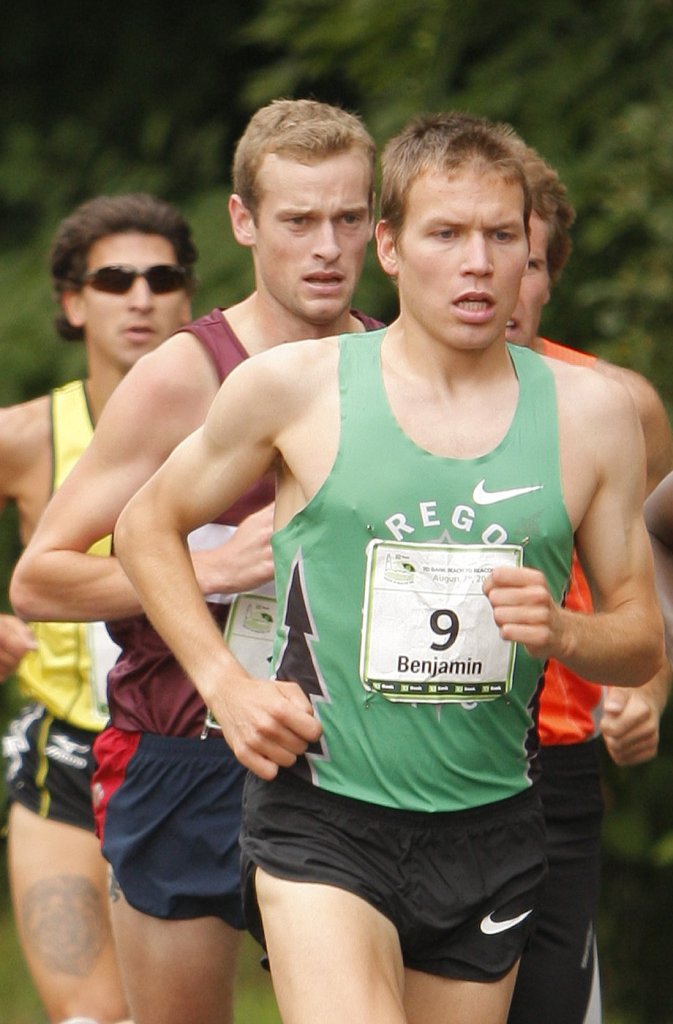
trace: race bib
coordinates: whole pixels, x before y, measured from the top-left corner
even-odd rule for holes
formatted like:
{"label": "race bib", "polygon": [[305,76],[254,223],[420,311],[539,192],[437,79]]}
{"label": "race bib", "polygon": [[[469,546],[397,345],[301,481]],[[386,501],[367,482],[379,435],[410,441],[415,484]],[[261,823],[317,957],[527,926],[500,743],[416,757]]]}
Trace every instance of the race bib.
{"label": "race bib", "polygon": [[[253,592],[236,595],[231,605],[223,633],[223,637],[231,652],[243,666],[253,677],[263,679],[270,678],[275,631],[276,607],[276,598],[269,593]],[[208,708],[202,738],[206,736],[209,730],[221,728]]]}
{"label": "race bib", "polygon": [[360,658],[360,677],[364,687],[394,701],[441,703],[495,699],[511,690],[516,644],[501,639],[490,604],[483,592],[483,583],[497,565],[521,566],[524,552],[520,545],[465,545],[419,544],[374,540],[368,546]]}
{"label": "race bib", "polygon": [[276,601],[273,596],[253,592],[236,595],[227,618],[223,636],[231,652],[249,673],[256,678],[269,678],[271,673],[271,664],[275,633]]}

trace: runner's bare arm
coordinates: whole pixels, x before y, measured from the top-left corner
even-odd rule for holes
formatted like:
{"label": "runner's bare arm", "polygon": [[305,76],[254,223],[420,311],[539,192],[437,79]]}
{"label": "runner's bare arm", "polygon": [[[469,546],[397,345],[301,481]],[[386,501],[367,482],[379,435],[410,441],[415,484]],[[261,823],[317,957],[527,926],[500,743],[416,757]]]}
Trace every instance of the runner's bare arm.
{"label": "runner's bare arm", "polygon": [[666,410],[655,388],[646,378],[631,369],[598,360],[594,368],[605,376],[618,381],[626,387],[635,405],[643,431],[645,442],[647,474],[646,493],[649,494],[665,475],[673,470],[673,435]]}
{"label": "runner's bare arm", "polygon": [[[661,619],[655,595],[651,552],[642,516],[644,485],[644,442],[633,403],[622,389],[608,382],[595,386],[587,376],[573,395],[574,428],[565,434],[567,473],[564,477],[564,494],[576,528],[576,547],[592,589],[596,612],[585,616],[555,605],[542,574],[534,569],[497,569],[486,586],[502,636],[523,643],[535,656],[558,658],[585,679],[636,687],[656,675],[663,661]],[[594,448],[587,449],[586,436],[595,437]]]}
{"label": "runner's bare arm", "polygon": [[[217,390],[217,380],[211,362],[192,336],[181,334],[163,344],[161,351],[145,356],[115,390],[102,414],[90,446],[46,508],[39,526],[15,569],[10,595],[15,609],[23,618],[71,621],[111,620],[142,611],[136,594],[115,557],[104,558],[86,553],[95,541],[111,533],[123,505],[185,436],[201,423]],[[268,543],[270,513],[252,520],[219,550],[195,554],[204,593],[236,591],[243,580],[247,587],[270,577],[271,565]],[[265,561],[260,561],[260,551],[265,550]]]}
{"label": "runner's bare arm", "polygon": [[[22,544],[27,542],[49,494],[52,472],[50,451],[51,429],[48,395],[24,403],[0,409],[0,514],[9,504],[15,508],[18,516],[18,531]],[[9,614],[0,614],[0,683],[13,674],[26,652],[38,648],[31,628],[19,618]]]}
{"label": "runner's bare arm", "polygon": [[4,682],[15,671],[24,655],[29,651],[37,649],[37,644],[34,635],[29,626],[20,619],[14,616],[6,614],[0,614],[0,682]]}
{"label": "runner's bare arm", "polygon": [[668,474],[648,497],[645,503],[645,515],[646,523],[649,533],[664,546],[669,549],[673,549],[673,472]]}
{"label": "runner's bare arm", "polygon": [[647,499],[645,505],[645,518],[650,537],[655,563],[657,591],[664,620],[667,655],[673,662],[673,473],[669,473]]}
{"label": "runner's bare arm", "polygon": [[[657,755],[660,735],[660,719],[669,697],[671,686],[671,667],[668,660],[659,673],[638,688],[610,687],[604,703],[601,730],[607,751],[618,766],[632,766],[649,760]],[[633,399],[644,434],[647,470],[646,491],[649,495],[673,467],[673,438],[667,412],[656,390],[646,378],[632,370],[598,360],[595,369],[623,383]],[[656,542],[652,540],[653,550]]]}
{"label": "runner's bare arm", "polygon": [[[660,741],[660,720],[670,696],[673,673],[670,660],[673,656],[673,552],[650,533],[650,541],[654,557],[657,592],[664,620],[667,659],[661,671],[637,689],[616,687],[610,687],[604,703],[601,729],[607,752],[619,766],[628,767],[649,761],[657,755]],[[649,453],[648,432],[645,428],[645,443]],[[658,452],[666,452],[666,445],[659,445]],[[665,438],[665,429],[657,435]],[[654,479],[649,473],[648,483]],[[646,500],[646,519],[648,505]]]}
{"label": "runner's bare arm", "polygon": [[[160,469],[135,496],[120,515],[115,534],[116,549],[152,623],[177,656],[221,726],[227,740],[240,761],[263,778],[272,778],[280,765],[290,765],[321,732],[309,702],[296,684],[254,680],[228,651],[221,634],[207,610],[187,551],[186,538],[190,531],[216,517],[273,466],[278,456],[277,441],[291,383],[276,372],[276,352],[256,358],[241,366],[225,381],[203,426],[183,442]],[[151,546],[145,542],[149,530],[153,538]]]}

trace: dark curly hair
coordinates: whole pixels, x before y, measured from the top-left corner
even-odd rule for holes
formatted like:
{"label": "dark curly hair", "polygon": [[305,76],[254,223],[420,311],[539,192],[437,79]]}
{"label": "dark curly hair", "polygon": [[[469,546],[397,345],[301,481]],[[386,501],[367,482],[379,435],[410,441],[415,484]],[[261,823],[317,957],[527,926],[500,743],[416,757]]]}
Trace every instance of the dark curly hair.
{"label": "dark curly hair", "polygon": [[[64,292],[80,289],[87,266],[88,255],[91,247],[100,237],[128,232],[136,232],[163,236],[171,243],[175,251],[177,262],[187,271],[186,288],[190,294],[195,284],[193,267],[198,255],[187,220],[170,204],[146,193],[132,193],[115,196],[102,195],[85,202],[60,223],[52,243],[49,258],[55,299],[59,302]],[[70,324],[62,309],[53,321],[58,332],[65,340],[83,340],[83,329]]]}

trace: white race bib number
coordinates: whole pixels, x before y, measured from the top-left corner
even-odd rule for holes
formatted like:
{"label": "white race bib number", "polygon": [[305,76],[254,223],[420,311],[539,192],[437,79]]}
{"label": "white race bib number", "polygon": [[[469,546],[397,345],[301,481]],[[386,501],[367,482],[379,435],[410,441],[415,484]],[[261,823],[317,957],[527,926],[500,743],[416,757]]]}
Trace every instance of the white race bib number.
{"label": "white race bib number", "polygon": [[520,545],[469,545],[419,544],[374,540],[367,547],[366,583],[360,655],[360,676],[364,687],[394,701],[440,703],[494,699],[510,691],[512,684],[516,645],[501,638],[482,584],[497,565],[521,566],[524,551]]}

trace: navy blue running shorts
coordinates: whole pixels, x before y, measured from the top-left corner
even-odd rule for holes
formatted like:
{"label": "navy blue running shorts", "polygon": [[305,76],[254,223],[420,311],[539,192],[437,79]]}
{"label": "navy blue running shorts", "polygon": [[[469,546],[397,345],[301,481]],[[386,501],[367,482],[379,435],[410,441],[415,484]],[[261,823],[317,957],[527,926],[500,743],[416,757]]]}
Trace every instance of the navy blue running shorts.
{"label": "navy blue running shorts", "polygon": [[93,797],[101,846],[127,902],[137,910],[162,919],[191,919],[215,915],[237,929],[243,928],[240,883],[240,860],[239,837],[242,790],[245,771],[219,734],[205,740],[125,732],[109,726],[97,740],[94,751],[98,765],[93,782]]}
{"label": "navy blue running shorts", "polygon": [[20,804],[39,816],[94,832],[94,822],[90,787],[94,764],[92,744],[98,734],[72,725],[54,717],[43,705],[32,703],[24,708],[10,724],[2,742],[8,801]]}
{"label": "navy blue running shorts", "polygon": [[257,865],[275,877],[333,885],[355,894],[383,913],[397,928],[405,967],[444,977],[481,982],[494,981],[506,975],[520,957],[534,923],[536,903],[546,872],[544,823],[537,793],[532,788],[508,799],[474,809],[448,813],[409,812],[369,804],[323,791],[282,771],[271,783],[249,775],[245,785],[241,842],[244,901],[247,927],[263,946],[263,927],[253,884]]}

